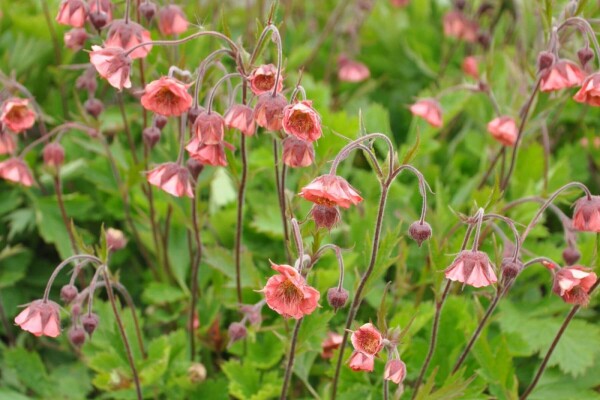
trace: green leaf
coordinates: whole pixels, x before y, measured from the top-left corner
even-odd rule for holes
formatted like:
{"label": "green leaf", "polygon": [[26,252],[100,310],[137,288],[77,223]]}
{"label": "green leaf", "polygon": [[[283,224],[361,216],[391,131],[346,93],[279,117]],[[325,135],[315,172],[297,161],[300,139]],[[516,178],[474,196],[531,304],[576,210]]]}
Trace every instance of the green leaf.
{"label": "green leaf", "polygon": [[13,369],[16,373],[20,381],[30,390],[41,395],[46,395],[49,393],[54,393],[54,388],[38,353],[33,352],[29,352],[23,348],[18,347],[9,349],[4,352],[4,360],[8,368]]}
{"label": "green leaf", "polygon": [[183,300],[188,296],[185,293],[179,289],[166,283],[154,282],[150,282],[143,291],[142,298],[145,302],[151,304],[162,305]]}
{"label": "green leaf", "polygon": [[27,267],[30,263],[32,259],[32,255],[31,251],[22,247],[5,247],[0,253],[0,288],[10,287],[11,286],[22,279],[26,275]]}
{"label": "green leaf", "polygon": [[284,355],[284,345],[272,332],[266,332],[265,334],[257,336],[255,341],[247,344],[248,348],[245,363],[248,363],[252,367],[260,369],[269,369],[275,366]]}

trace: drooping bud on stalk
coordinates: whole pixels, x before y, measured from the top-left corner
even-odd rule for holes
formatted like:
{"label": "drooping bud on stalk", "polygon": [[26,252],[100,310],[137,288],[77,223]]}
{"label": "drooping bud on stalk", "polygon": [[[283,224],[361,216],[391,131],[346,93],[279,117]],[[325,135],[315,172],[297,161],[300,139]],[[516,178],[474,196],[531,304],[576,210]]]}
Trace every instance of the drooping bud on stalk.
{"label": "drooping bud on stalk", "polygon": [[62,301],[66,303],[70,303],[72,301],[76,298],[78,294],[78,288],[71,284],[67,284],[62,287],[60,293],[60,297]]}
{"label": "drooping bud on stalk", "polygon": [[572,246],[568,246],[563,252],[562,255],[563,259],[567,265],[573,265],[577,263],[581,257],[581,254],[578,250],[578,249]]}
{"label": "drooping bud on stalk", "polygon": [[81,347],[85,342],[86,338],[85,337],[85,331],[80,327],[73,327],[69,330],[68,335],[68,337],[70,341],[73,345],[77,347]]}
{"label": "drooping bud on stalk", "polygon": [[200,114],[204,111],[203,107],[196,106],[191,108],[188,111],[187,118],[188,116],[188,122],[190,125],[194,123]]}
{"label": "drooping bud on stalk", "polygon": [[244,324],[237,322],[235,322],[230,325],[228,329],[229,341],[229,345],[230,345],[236,342],[245,338],[247,334],[247,330]]}
{"label": "drooping bud on stalk", "polygon": [[408,232],[410,237],[417,242],[418,246],[421,247],[423,241],[428,240],[432,234],[432,230],[430,225],[426,222],[417,221],[410,224]]}
{"label": "drooping bud on stalk", "polygon": [[334,287],[329,289],[327,293],[327,299],[330,306],[336,310],[345,306],[347,302],[349,295],[348,291],[343,288]]}
{"label": "drooping bud on stalk", "polygon": [[594,52],[588,47],[587,47],[580,49],[577,53],[577,55],[582,66],[585,67],[588,63],[590,61],[594,58]]}
{"label": "drooping bud on stalk", "polygon": [[168,122],[168,118],[164,116],[159,114],[155,114],[153,120],[153,125],[160,130],[161,130],[165,127]]}
{"label": "drooping bud on stalk", "polygon": [[150,1],[144,1],[139,7],[140,12],[149,23],[152,20],[156,14],[157,10],[157,8],[156,4]]}
{"label": "drooping bud on stalk", "polygon": [[93,26],[99,31],[107,25],[108,21],[108,15],[105,13],[101,11],[97,11],[89,14],[89,19]]}
{"label": "drooping bud on stalk", "polygon": [[84,103],[84,107],[87,113],[93,117],[93,118],[97,119],[99,115],[103,112],[104,108],[103,102],[98,99],[94,98],[90,98]]}
{"label": "drooping bud on stalk", "polygon": [[318,204],[315,203],[310,210],[310,214],[315,223],[317,227],[321,228],[325,228],[330,230],[334,227],[340,222],[341,218],[339,210],[337,206],[330,206]]}
{"label": "drooping bud on stalk", "polygon": [[93,333],[96,329],[98,325],[99,321],[99,320],[98,316],[94,313],[90,313],[85,315],[81,317],[81,321],[83,328],[88,334],[91,337]]}
{"label": "drooping bud on stalk", "polygon": [[159,128],[155,126],[151,126],[144,129],[142,134],[144,142],[148,147],[148,148],[152,149],[159,141],[161,137],[161,132]]}
{"label": "drooping bud on stalk", "polygon": [[74,51],[77,51],[83,48],[88,37],[87,32],[82,28],[74,28],[64,34],[64,42],[66,47]]}
{"label": "drooping bud on stalk", "polygon": [[502,277],[505,282],[508,281],[514,280],[523,269],[524,268],[523,263],[519,260],[513,261],[513,257],[509,257],[502,260],[501,267]]}
{"label": "drooping bud on stalk", "polygon": [[204,165],[200,163],[200,162],[193,158],[189,158],[186,163],[186,165],[193,179],[196,180],[202,171],[204,167]]}
{"label": "drooping bud on stalk", "polygon": [[555,60],[555,57],[553,53],[547,51],[543,51],[539,53],[537,63],[539,72],[540,71],[542,71],[550,67],[554,64]]}
{"label": "drooping bud on stalk", "polygon": [[51,142],[44,147],[43,151],[43,155],[44,163],[46,166],[55,168],[60,166],[64,163],[65,153],[63,147],[59,143]]}

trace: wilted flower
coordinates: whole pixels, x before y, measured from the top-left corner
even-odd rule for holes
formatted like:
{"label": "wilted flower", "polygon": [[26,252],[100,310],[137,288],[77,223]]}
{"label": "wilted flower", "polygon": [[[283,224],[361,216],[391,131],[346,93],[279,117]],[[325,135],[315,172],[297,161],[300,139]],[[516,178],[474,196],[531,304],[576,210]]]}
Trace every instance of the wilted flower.
{"label": "wilted flower", "polygon": [[282,159],[285,165],[293,168],[306,167],[310,165],[314,162],[314,149],[312,144],[313,143],[298,139],[293,136],[288,136],[282,141],[283,149],[283,154]]}
{"label": "wilted flower", "polygon": [[585,75],[576,64],[568,60],[563,59],[557,62],[542,72],[541,78],[540,91],[547,92],[559,90],[581,85],[581,84],[585,77]]}
{"label": "wilted flower", "polygon": [[460,252],[453,262],[445,271],[445,275],[447,279],[476,287],[485,287],[497,282],[497,278],[489,258],[486,253],[479,251],[473,251],[465,250]]}
{"label": "wilted flower", "polygon": [[[248,78],[252,92],[257,95],[272,91],[275,85],[275,81],[277,74],[277,67],[272,64],[265,64],[267,65],[262,65],[254,69],[250,74]],[[277,85],[277,92],[281,91],[283,87],[283,78],[280,73]]]}
{"label": "wilted flower", "polygon": [[307,200],[317,204],[332,207],[337,205],[344,208],[348,208],[352,205],[356,205],[363,200],[357,191],[343,178],[339,176],[330,174],[326,174],[316,178],[310,183],[302,189],[299,195]]}
{"label": "wilted flower", "polygon": [[442,126],[442,112],[441,108],[439,104],[436,100],[432,99],[422,99],[410,106],[410,110],[413,115],[423,118],[426,121],[431,125],[438,128]]}
{"label": "wilted flower", "polygon": [[488,132],[492,135],[494,139],[507,146],[514,146],[517,140],[518,136],[518,129],[515,121],[513,118],[506,116],[502,116],[496,118],[489,122],[487,126]]}
{"label": "wilted flower", "polygon": [[98,46],[92,46],[92,52],[90,52],[90,62],[94,65],[100,76],[108,80],[110,85],[120,90],[131,87],[130,75],[131,59],[124,53],[123,49],[115,47],[105,48]]}
{"label": "wilted flower", "polygon": [[11,133],[5,132],[0,131],[0,155],[7,154],[11,154],[16,148],[16,142]]}
{"label": "wilted flower", "polygon": [[287,106],[287,101],[285,97],[279,94],[273,97],[270,93],[263,93],[265,94],[259,95],[254,109],[254,119],[258,125],[271,131],[278,131],[282,129],[282,121],[285,107]]}
{"label": "wilted flower", "polygon": [[553,292],[562,297],[563,300],[568,303],[582,306],[586,306],[589,301],[589,292],[592,286],[596,283],[597,277],[595,273],[590,269],[579,266],[570,266],[558,270],[554,277]]}
{"label": "wilted flower", "polygon": [[47,300],[37,300],[28,304],[26,308],[18,314],[15,320],[15,324],[20,326],[24,330],[29,332],[37,336],[43,336],[56,337],[60,335],[61,331],[60,325],[59,306],[55,302]]}
{"label": "wilted flower", "polygon": [[384,379],[391,381],[397,384],[401,384],[406,376],[406,366],[404,362],[399,359],[390,359],[386,364],[384,371]]}
{"label": "wilted flower", "polygon": [[338,58],[338,79],[341,81],[354,83],[364,81],[370,77],[370,72],[367,66],[364,64],[355,60],[351,60],[344,55],[340,55]]}
{"label": "wilted flower", "polygon": [[20,98],[10,98],[2,104],[0,115],[0,123],[15,133],[20,133],[30,128],[34,125],[36,117],[36,113],[29,108],[29,100]]}
{"label": "wilted flower", "polygon": [[332,359],[334,350],[338,349],[343,341],[343,336],[335,332],[328,332],[327,337],[322,343],[321,347],[322,347],[321,357],[325,359]]}
{"label": "wilted flower", "polygon": [[596,73],[589,75],[583,82],[579,91],[574,95],[573,99],[578,102],[582,103],[586,103],[592,106],[600,107],[600,73],[596,72]]}
{"label": "wilted flower", "polygon": [[312,142],[320,138],[322,133],[320,115],[313,109],[311,101],[306,100],[288,105],[284,108],[282,124],[284,130],[287,134],[292,135],[302,140]]}
{"label": "wilted flower", "polygon": [[87,11],[86,4],[81,0],[63,0],[60,6],[58,14],[56,17],[56,21],[60,24],[69,25],[75,28],[80,28],[84,26],[86,19],[87,15]]}
{"label": "wilted flower", "polygon": [[186,196],[192,198],[194,197],[194,193],[192,187],[188,169],[176,163],[171,162],[167,163],[161,164],[146,174],[149,183],[160,188],[171,195],[178,197]]}
{"label": "wilted flower", "polygon": [[77,51],[83,48],[88,37],[86,30],[82,28],[74,28],[64,33],[64,38],[65,46],[72,50]]}
{"label": "wilted flower", "polygon": [[573,228],[579,231],[592,232],[600,233],[600,196],[591,196],[591,199],[585,196],[576,201],[573,216]]}
{"label": "wilted flower", "polygon": [[256,128],[253,115],[254,111],[249,106],[241,104],[233,104],[227,111],[224,116],[224,121],[226,126],[241,131],[244,135],[251,136],[255,134]]}
{"label": "wilted flower", "polygon": [[[107,35],[107,38],[104,43],[104,47],[108,48],[113,47],[117,47],[126,51],[142,43],[151,41],[150,32],[140,25],[132,21],[117,20],[112,23]],[[151,50],[152,44],[139,47],[127,55],[132,59],[145,58]]]}
{"label": "wilted flower", "polygon": [[0,177],[6,180],[21,184],[22,185],[28,187],[32,186],[34,181],[33,176],[29,168],[22,159],[18,158],[11,158],[0,162]]}
{"label": "wilted flower", "polygon": [[162,35],[168,36],[169,35],[177,35],[187,31],[189,23],[181,8],[176,5],[170,4],[161,8],[158,13],[158,27]]}
{"label": "wilted flower", "polygon": [[141,103],[143,107],[157,114],[168,116],[179,116],[190,108],[193,100],[191,95],[187,91],[187,86],[175,78],[163,76],[157,80],[153,81],[146,85],[144,92],[141,98]]}

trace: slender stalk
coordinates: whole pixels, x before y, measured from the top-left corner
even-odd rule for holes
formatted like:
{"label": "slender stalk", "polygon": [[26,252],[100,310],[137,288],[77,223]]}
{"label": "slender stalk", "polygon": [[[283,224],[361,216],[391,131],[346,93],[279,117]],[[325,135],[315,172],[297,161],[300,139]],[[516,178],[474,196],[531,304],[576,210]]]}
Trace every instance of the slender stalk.
{"label": "slender stalk", "polygon": [[286,257],[290,265],[292,262],[291,255],[289,249],[288,242],[289,244],[289,235],[287,227],[287,221],[285,205],[285,189],[282,184],[281,176],[279,170],[279,147],[278,142],[276,137],[273,140],[274,165],[275,173],[275,179],[279,205],[283,228]]}
{"label": "slender stalk", "polygon": [[54,281],[62,269],[67,265],[76,260],[81,260],[79,259],[88,260],[94,262],[98,264],[102,264],[102,261],[98,258],[92,255],[82,254],[76,254],[64,260],[55,268],[48,281],[44,292],[43,299],[46,303],[49,297],[50,290]]}
{"label": "slender stalk", "polygon": [[24,158],[26,154],[38,145],[47,141],[53,136],[61,133],[69,129],[79,129],[91,134],[96,132],[93,129],[87,126],[74,122],[67,122],[56,127],[46,134],[40,137],[29,144],[19,153],[18,157],[22,159]]}
{"label": "slender stalk", "polygon": [[[45,20],[51,37],[56,65],[59,66],[62,64],[62,47],[59,42],[49,10],[47,0],[42,0],[42,8]],[[61,103],[63,115],[64,119],[68,119],[69,110],[68,105],[66,92],[65,87],[62,82],[58,82],[58,86],[61,99]],[[40,119],[42,116],[40,114]]]}
{"label": "slender stalk", "polygon": [[72,229],[72,224],[71,224],[66,211],[62,194],[62,187],[60,175],[60,171],[57,170],[53,178],[55,191],[57,197],[57,201],[62,219],[68,234],[70,243],[74,254],[78,253],[78,247],[76,242],[74,233]]}
{"label": "slender stalk", "polygon": [[209,95],[207,108],[207,112],[209,115],[212,111],[212,107],[216,90],[223,82],[228,81],[232,78],[235,77],[241,76],[240,73],[236,72],[234,73],[230,73],[222,77],[216,82],[211,91]]}
{"label": "slender stalk", "polygon": [[175,46],[190,41],[199,37],[208,35],[216,37],[221,39],[228,43],[229,46],[239,55],[239,50],[237,44],[227,36],[221,33],[214,31],[200,31],[184,38],[176,40],[166,40],[150,41],[141,43],[131,48],[124,53],[124,56],[127,56],[137,49],[143,47],[152,45],[153,46]]}
{"label": "slender stalk", "polygon": [[281,400],[285,400],[287,397],[288,388],[291,380],[291,376],[293,371],[293,367],[298,336],[298,335],[303,318],[299,318],[296,322],[293,333],[291,343],[290,350],[288,358],[288,362],[286,366],[280,399]]}
{"label": "slender stalk", "polygon": [[384,400],[388,400],[389,398],[389,380],[385,379],[383,381],[383,396]]}
{"label": "slender stalk", "polygon": [[118,92],[117,96],[117,100],[119,108],[123,122],[124,129],[132,157],[136,165],[139,161],[137,155],[135,143],[133,138],[127,117],[126,111],[124,105],[123,94]]}
{"label": "slender stalk", "polygon": [[500,159],[505,153],[506,151],[506,147],[502,146],[493,158],[488,168],[482,178],[478,186],[478,189],[484,188],[483,187],[494,169],[495,166]]}
{"label": "slender stalk", "polygon": [[[202,246],[200,234],[200,230],[198,222],[197,203],[198,200],[195,197],[191,199],[193,234],[196,250],[192,265],[191,282],[191,300],[189,320],[190,338],[191,360],[194,361],[195,355],[195,338],[193,326],[193,322],[196,315],[196,309],[198,298],[199,286],[198,281],[199,267],[202,255]],[[196,190],[196,184],[194,181],[194,187]]]}
{"label": "slender stalk", "polygon": [[11,325],[8,320],[6,316],[5,310],[3,302],[1,295],[1,291],[0,294],[0,321],[1,321],[4,328],[5,333],[7,337],[9,345],[11,346],[15,344],[15,340],[14,333],[13,333]]}
{"label": "slender stalk", "polygon": [[242,303],[241,271],[241,251],[243,232],[243,212],[248,170],[247,159],[246,136],[241,133],[240,142],[240,149],[242,166],[240,184],[238,190],[237,217],[236,220],[236,230],[234,250],[236,274],[236,284],[237,298],[239,303]]}

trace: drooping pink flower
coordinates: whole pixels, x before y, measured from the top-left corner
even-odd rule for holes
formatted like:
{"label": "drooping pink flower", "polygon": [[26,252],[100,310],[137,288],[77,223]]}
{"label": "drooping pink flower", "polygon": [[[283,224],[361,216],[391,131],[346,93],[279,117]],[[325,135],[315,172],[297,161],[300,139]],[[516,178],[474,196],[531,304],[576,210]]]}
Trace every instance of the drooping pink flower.
{"label": "drooping pink flower", "polygon": [[363,371],[372,372],[374,368],[374,356],[362,353],[363,352],[355,351],[351,355],[349,362],[349,366],[352,370],[357,371]]}
{"label": "drooping pink flower", "polygon": [[319,291],[308,285],[305,279],[294,267],[287,265],[280,265],[271,263],[271,267],[280,274],[269,278],[265,286],[262,291],[265,295],[267,305],[273,310],[286,318],[290,317],[298,319],[310,314],[317,308],[320,295]]}
{"label": "drooping pink flower", "polygon": [[574,63],[568,60],[562,59],[543,71],[541,77],[540,90],[544,92],[554,91],[569,88],[575,86],[580,86],[585,78],[585,73]]}
{"label": "drooping pink flower", "polygon": [[457,281],[477,288],[488,286],[498,281],[490,260],[486,253],[479,251],[473,251],[465,250],[460,252],[452,263],[445,271],[446,278],[452,281]]}
{"label": "drooping pink flower", "polygon": [[476,57],[472,56],[468,56],[464,58],[461,66],[463,71],[466,75],[470,76],[474,79],[478,80],[479,78],[479,66]]}
{"label": "drooping pink flower", "polygon": [[352,344],[356,351],[368,355],[374,356],[383,348],[383,336],[372,323],[366,323],[352,333],[351,338]]}
{"label": "drooping pink flower", "polygon": [[201,111],[193,124],[192,129],[200,144],[211,145],[216,145],[221,143],[224,139],[225,122],[223,118],[219,113],[212,111],[209,113],[206,111]]}
{"label": "drooping pink flower", "polygon": [[60,24],[69,25],[75,28],[79,28],[84,27],[87,16],[87,9],[86,5],[83,0],[63,0],[60,6],[59,11],[56,17],[56,21]]}
{"label": "drooping pink flower", "polygon": [[188,86],[174,78],[163,76],[157,80],[153,81],[146,85],[144,92],[141,98],[141,103],[144,108],[157,114],[165,116],[178,116],[182,114],[190,108],[193,100],[191,95],[187,91]]}
{"label": "drooping pink flower", "polygon": [[74,51],[78,51],[83,48],[88,37],[86,30],[82,28],[74,28],[64,33],[64,42],[66,47]]}
{"label": "drooping pink flower", "polygon": [[171,35],[177,35],[185,32],[188,28],[189,23],[184,13],[180,7],[176,5],[170,4],[161,8],[158,13],[158,27],[162,35],[168,36]]}
{"label": "drooping pink flower", "polygon": [[514,146],[517,140],[518,134],[518,129],[516,123],[514,119],[508,116],[502,116],[496,118],[489,122],[487,126],[488,132],[492,135],[494,139],[507,146]]}
{"label": "drooping pink flower", "polygon": [[585,306],[589,303],[589,292],[591,288],[596,282],[597,276],[591,269],[575,265],[559,269],[554,276],[553,292],[560,296],[566,303]]}
{"label": "drooping pink flower", "polygon": [[322,135],[321,120],[319,115],[312,106],[312,101],[305,100],[296,103],[287,105],[284,109],[282,124],[284,130],[287,134],[292,135],[304,141],[312,142],[319,139]]}
{"label": "drooping pink flower", "polygon": [[444,34],[449,37],[453,37],[470,43],[473,43],[477,41],[479,29],[478,23],[467,18],[461,11],[453,10],[444,15],[443,20],[443,26]]}
{"label": "drooping pink flower", "polygon": [[320,205],[326,205],[332,207],[337,205],[344,208],[348,208],[352,205],[356,205],[363,200],[357,191],[343,178],[339,176],[330,174],[326,174],[316,178],[310,183],[302,189],[299,195],[307,200]]}
{"label": "drooping pink flower", "polygon": [[[112,23],[113,17],[113,3],[109,0],[88,0],[89,14],[98,13],[104,13],[106,20],[106,24]],[[100,6],[98,9],[98,5]]]}
{"label": "drooping pink flower", "polygon": [[406,366],[404,362],[399,359],[390,359],[386,364],[384,371],[384,379],[389,380],[397,384],[399,384],[403,382],[406,376]]}
{"label": "drooping pink flower", "polygon": [[582,103],[586,103],[592,106],[600,107],[600,73],[596,71],[596,73],[589,75],[583,82],[579,91],[574,95],[573,99],[578,102]]}
{"label": "drooping pink flower", "polygon": [[343,336],[335,332],[328,332],[327,337],[322,343],[321,347],[322,347],[321,357],[325,359],[332,359],[334,350],[339,348],[343,340]]}
{"label": "drooping pink flower", "polygon": [[600,196],[592,196],[589,200],[587,196],[585,196],[576,201],[573,214],[573,221],[572,219],[573,228],[579,231],[600,233]]}
{"label": "drooping pink flower", "polygon": [[[113,22],[107,34],[107,37],[104,43],[104,47],[108,48],[113,47],[117,47],[126,51],[142,43],[151,41],[150,32],[140,25],[132,21],[125,21],[121,19]],[[152,49],[152,45],[145,45],[134,50],[127,55],[132,59],[145,58]]]}
{"label": "drooping pink flower", "polygon": [[20,133],[30,128],[34,125],[36,117],[36,113],[29,108],[29,100],[20,98],[10,98],[2,104],[0,115],[0,123],[15,133]]}
{"label": "drooping pink flower", "polygon": [[422,99],[417,101],[417,102],[410,106],[410,110],[413,115],[423,118],[427,122],[431,125],[437,128],[442,127],[442,112],[441,107],[437,101],[433,99]]}
{"label": "drooping pink flower", "polygon": [[282,158],[285,165],[294,168],[306,167],[310,165],[314,162],[314,149],[312,143],[297,138],[293,136],[288,136],[282,141],[283,149],[283,154]]}
{"label": "drooping pink flower", "polygon": [[338,58],[338,78],[340,81],[354,83],[360,82],[365,80],[370,77],[370,71],[368,67],[364,64],[355,60],[351,60],[344,55],[340,55]]}
{"label": "drooping pink flower", "polygon": [[101,77],[107,79],[110,85],[120,90],[131,87],[130,75],[131,59],[125,55],[123,49],[116,47],[104,48],[100,46],[92,46],[92,50],[90,53],[90,61],[96,69]]}
{"label": "drooping pink flower", "polygon": [[186,196],[192,198],[195,196],[192,187],[189,172],[187,168],[176,163],[170,162],[168,163],[161,164],[147,173],[147,179],[149,183],[160,188],[171,195],[178,197]]}
{"label": "drooping pink flower", "polygon": [[[272,91],[275,84],[277,73],[277,67],[273,64],[268,64],[264,65],[261,65],[253,70],[250,74],[248,78],[252,92],[257,95]],[[277,92],[281,91],[283,87],[283,77],[280,73],[277,85]]]}
{"label": "drooping pink flower", "polygon": [[225,142],[220,142],[212,144],[205,144],[194,137],[186,147],[186,149],[192,158],[204,165],[219,166],[227,166],[228,164],[224,150]]}
{"label": "drooping pink flower", "polygon": [[22,159],[18,158],[11,158],[0,162],[0,177],[6,180],[21,184],[22,185],[28,187],[32,186],[34,182],[32,173],[26,163]]}
{"label": "drooping pink flower", "polygon": [[28,304],[24,310],[19,313],[15,319],[15,324],[19,326],[24,330],[29,332],[36,336],[42,336],[55,337],[59,336],[61,332],[60,324],[59,305],[52,301],[37,300]]}
{"label": "drooping pink flower", "polygon": [[16,148],[16,142],[11,133],[5,132],[0,131],[0,155],[7,154],[12,154],[13,152]]}
{"label": "drooping pink flower", "polygon": [[263,93],[265,94],[259,95],[254,109],[254,119],[259,126],[271,131],[278,131],[282,129],[282,123],[284,110],[287,105],[287,100],[283,95],[278,94],[274,97],[269,93]]}
{"label": "drooping pink flower", "polygon": [[255,135],[256,127],[253,115],[253,110],[249,106],[242,104],[233,104],[227,111],[224,116],[224,122],[227,127],[241,131],[244,135],[249,136]]}

